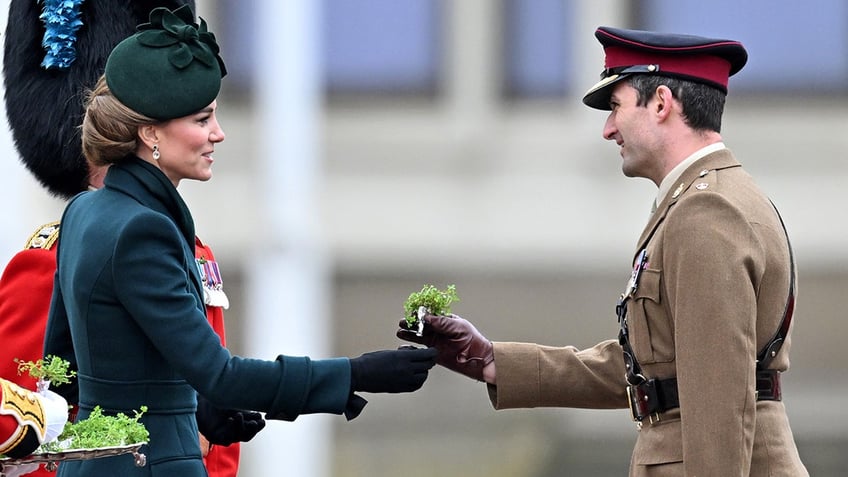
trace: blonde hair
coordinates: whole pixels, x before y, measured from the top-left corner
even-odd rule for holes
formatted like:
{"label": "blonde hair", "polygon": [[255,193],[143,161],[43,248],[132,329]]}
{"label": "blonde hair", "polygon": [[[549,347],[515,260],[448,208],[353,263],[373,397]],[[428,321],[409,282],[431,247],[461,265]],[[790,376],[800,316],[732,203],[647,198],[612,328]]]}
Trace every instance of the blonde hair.
{"label": "blonde hair", "polygon": [[94,166],[104,166],[121,162],[126,157],[136,152],[139,143],[138,128],[145,125],[158,124],[156,120],[136,112],[123,104],[113,95],[105,81],[105,77],[101,76],[92,90],[88,93],[85,105],[85,112],[81,128],[82,151],[88,162]]}

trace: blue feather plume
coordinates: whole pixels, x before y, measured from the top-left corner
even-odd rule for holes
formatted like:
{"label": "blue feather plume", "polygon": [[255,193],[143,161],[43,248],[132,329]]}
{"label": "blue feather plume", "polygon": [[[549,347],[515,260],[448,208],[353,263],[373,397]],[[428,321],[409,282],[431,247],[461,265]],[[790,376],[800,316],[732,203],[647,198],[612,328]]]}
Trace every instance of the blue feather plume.
{"label": "blue feather plume", "polygon": [[52,68],[64,69],[69,67],[76,58],[75,44],[76,40],[76,33],[82,25],[81,16],[81,5],[84,0],[37,0],[44,4],[40,18],[45,27],[45,33],[42,41],[42,45],[46,53],[41,66],[47,69]]}

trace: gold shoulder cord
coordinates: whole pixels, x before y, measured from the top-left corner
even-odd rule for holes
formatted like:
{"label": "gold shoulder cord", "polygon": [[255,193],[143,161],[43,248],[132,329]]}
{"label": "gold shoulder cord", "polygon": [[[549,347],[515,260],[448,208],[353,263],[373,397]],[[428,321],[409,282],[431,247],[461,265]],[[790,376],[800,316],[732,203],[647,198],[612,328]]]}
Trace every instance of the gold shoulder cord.
{"label": "gold shoulder cord", "polygon": [[49,250],[54,245],[58,238],[59,232],[59,222],[55,221],[41,226],[37,229],[35,233],[31,235],[26,244],[24,249],[42,249]]}

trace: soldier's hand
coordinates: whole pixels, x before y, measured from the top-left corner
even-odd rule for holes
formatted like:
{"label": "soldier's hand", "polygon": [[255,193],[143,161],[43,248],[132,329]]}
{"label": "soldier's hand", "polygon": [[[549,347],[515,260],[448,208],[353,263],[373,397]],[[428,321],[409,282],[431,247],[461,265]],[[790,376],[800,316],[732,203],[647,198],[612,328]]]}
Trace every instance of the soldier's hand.
{"label": "soldier's hand", "polygon": [[449,369],[477,380],[483,381],[483,369],[494,361],[493,345],[468,321],[456,315],[451,314],[446,316],[427,315],[422,318],[425,324],[422,336],[417,336],[414,330],[408,330],[405,319],[400,321],[397,336],[401,339],[436,348],[438,352],[437,363]]}

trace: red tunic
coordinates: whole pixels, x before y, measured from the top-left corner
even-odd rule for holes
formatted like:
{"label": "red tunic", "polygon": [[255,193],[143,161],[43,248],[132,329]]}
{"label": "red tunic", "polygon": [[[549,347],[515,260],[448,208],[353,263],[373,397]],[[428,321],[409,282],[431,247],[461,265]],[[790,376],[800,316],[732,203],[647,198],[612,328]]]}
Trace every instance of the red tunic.
{"label": "red tunic", "polygon": [[[55,243],[58,236],[58,223],[52,223],[39,228],[26,244],[25,249],[19,252],[9,261],[0,279],[0,376],[30,390],[35,390],[35,380],[27,376],[18,376],[15,360],[34,361],[42,358],[44,335],[52,291],[53,281],[56,265],[56,250]],[[209,477],[236,477],[241,446],[236,443],[226,447],[215,445],[205,459]],[[226,345],[223,308],[215,306],[207,306],[207,317],[215,332],[220,336],[222,345]],[[209,247],[196,238],[196,258],[214,262],[214,255]],[[42,468],[26,476],[41,477],[55,477],[55,472],[48,472]]]}
{"label": "red tunic", "polygon": [[7,265],[0,278],[0,338],[3,344],[0,348],[0,376],[30,390],[35,390],[35,380],[26,375],[18,376],[17,365],[13,360],[35,361],[43,357],[42,352],[46,322],[52,293],[53,279],[56,267],[56,253],[55,242],[58,235],[58,223],[52,223],[39,228],[27,242],[24,249],[16,254]]}
{"label": "red tunic", "polygon": [[[217,446],[213,446],[207,455],[204,460],[206,467],[210,477],[235,477],[237,474],[240,452],[240,443],[234,443],[227,447]],[[219,306],[213,306],[207,305],[206,309],[207,313],[207,318],[215,331],[221,339],[222,346],[226,346],[226,340],[223,308]],[[214,262],[215,260],[212,250],[198,238],[196,238],[196,251],[195,255],[197,259]]]}

